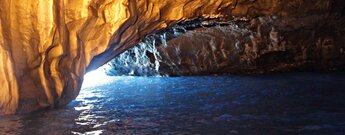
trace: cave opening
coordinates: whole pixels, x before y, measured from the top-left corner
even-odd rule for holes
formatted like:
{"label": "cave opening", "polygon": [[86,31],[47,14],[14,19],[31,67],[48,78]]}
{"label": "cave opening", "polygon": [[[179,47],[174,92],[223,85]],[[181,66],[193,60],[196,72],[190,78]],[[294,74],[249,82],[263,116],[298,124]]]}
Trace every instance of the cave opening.
{"label": "cave opening", "polygon": [[[9,0],[0,0],[0,135],[32,134],[36,135],[59,134],[228,134],[344,134],[345,124],[345,44],[345,0],[180,0],[75,0],[63,1],[53,0],[16,2]],[[104,66],[96,68],[108,61]]]}
{"label": "cave opening", "polygon": [[[223,55],[250,53],[244,51],[245,46],[237,42],[232,43],[222,38],[214,40],[215,37],[226,37],[233,40],[234,32],[242,32],[233,25],[226,24],[221,26],[217,25],[212,27],[191,29],[178,29],[180,33],[169,40],[165,40],[169,33],[163,32],[149,36],[140,43],[119,55],[102,67],[85,75],[82,89],[76,100],[71,103],[74,109],[80,112],[75,121],[80,126],[89,127],[88,131],[76,129],[72,132],[79,133],[98,132],[102,134],[111,133],[115,127],[117,133],[168,133],[197,133],[216,134],[235,133],[254,134],[264,131],[275,133],[303,133],[307,134],[335,132],[342,133],[344,126],[340,124],[345,120],[341,108],[345,102],[338,100],[345,96],[343,92],[345,79],[342,73],[305,72],[307,70],[295,70],[285,73],[251,74],[228,74],[233,70],[238,71],[237,64],[244,64],[239,60],[225,59]],[[253,61],[245,64],[256,65],[258,69],[262,69],[261,65],[277,67],[281,64],[294,63],[291,59],[291,51],[276,49],[269,50]],[[230,69],[219,68],[224,65],[235,67]],[[233,34],[219,36],[220,31]],[[224,59],[212,59],[214,55],[219,55]],[[182,48],[187,44],[194,48]],[[251,69],[243,71],[250,73]],[[211,70],[220,70],[215,73]],[[203,37],[197,34],[202,33]],[[245,69],[245,65],[240,68]],[[196,42],[202,39],[202,42]]]}

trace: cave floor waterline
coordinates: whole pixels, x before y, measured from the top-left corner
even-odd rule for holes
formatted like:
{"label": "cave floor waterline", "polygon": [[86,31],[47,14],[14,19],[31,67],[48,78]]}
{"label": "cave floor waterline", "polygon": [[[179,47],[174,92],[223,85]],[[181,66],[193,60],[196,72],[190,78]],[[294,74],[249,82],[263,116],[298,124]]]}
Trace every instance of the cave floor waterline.
{"label": "cave floor waterline", "polygon": [[205,76],[187,77],[100,77],[90,76],[91,80],[86,79],[79,95],[76,99],[65,107],[28,114],[5,116],[0,117],[0,134],[130,134],[260,134],[264,133],[273,134],[345,134],[345,73],[284,73],[282,74],[260,75]]}

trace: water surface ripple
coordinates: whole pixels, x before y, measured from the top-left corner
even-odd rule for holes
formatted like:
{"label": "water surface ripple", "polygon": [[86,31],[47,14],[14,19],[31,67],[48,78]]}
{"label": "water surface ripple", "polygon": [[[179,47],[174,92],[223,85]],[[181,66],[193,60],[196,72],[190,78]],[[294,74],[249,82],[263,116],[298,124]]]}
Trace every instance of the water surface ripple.
{"label": "water surface ripple", "polygon": [[65,107],[28,114],[5,116],[0,116],[0,134],[22,134],[43,135],[50,134],[54,135],[69,134],[340,134],[345,134],[345,74],[327,73],[291,73],[287,74],[261,75],[229,76],[208,76],[163,78],[157,77],[109,77],[98,80],[86,80],[78,98]]}

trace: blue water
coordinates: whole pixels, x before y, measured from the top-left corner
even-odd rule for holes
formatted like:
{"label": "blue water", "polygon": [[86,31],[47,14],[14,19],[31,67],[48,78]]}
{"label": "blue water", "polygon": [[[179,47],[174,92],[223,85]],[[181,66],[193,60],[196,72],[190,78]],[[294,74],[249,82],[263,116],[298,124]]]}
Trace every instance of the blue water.
{"label": "blue water", "polygon": [[53,110],[48,110],[30,114],[6,116],[0,117],[0,134],[32,134],[39,135],[54,134],[58,135],[65,134],[331,134],[340,135],[345,134],[345,74],[330,73],[326,74],[320,73],[289,73],[287,74],[259,75],[229,76],[207,76],[166,78],[162,77],[103,77],[89,76],[85,82],[78,98],[67,106]]}

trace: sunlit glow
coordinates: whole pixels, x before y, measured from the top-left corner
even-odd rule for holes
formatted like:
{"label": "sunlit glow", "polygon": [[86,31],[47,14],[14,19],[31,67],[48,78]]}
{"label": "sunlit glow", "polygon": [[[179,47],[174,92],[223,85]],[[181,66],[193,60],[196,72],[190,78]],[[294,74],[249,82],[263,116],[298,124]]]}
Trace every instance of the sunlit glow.
{"label": "sunlit glow", "polygon": [[105,72],[106,68],[104,65],[103,67],[101,67],[95,70],[89,72],[84,75],[84,80],[82,86],[82,88],[92,87],[104,84],[107,84],[111,78],[110,76],[107,76]]}

